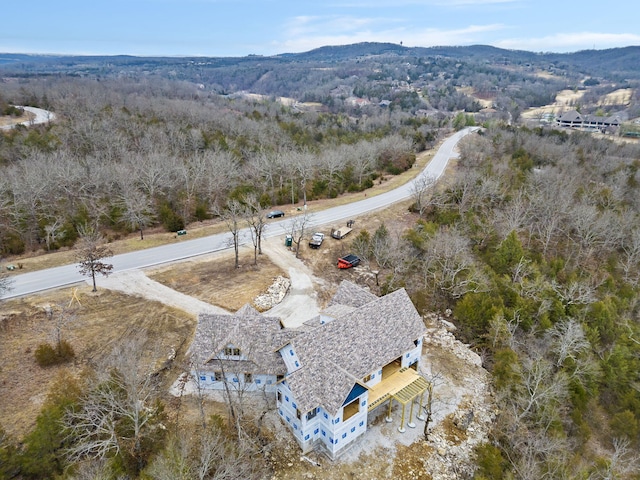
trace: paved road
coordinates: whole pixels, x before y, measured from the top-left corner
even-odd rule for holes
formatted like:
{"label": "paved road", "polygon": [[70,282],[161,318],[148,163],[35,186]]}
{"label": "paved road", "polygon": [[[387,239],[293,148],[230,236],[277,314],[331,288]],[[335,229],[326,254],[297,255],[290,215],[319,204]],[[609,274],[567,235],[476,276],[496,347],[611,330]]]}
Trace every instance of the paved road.
{"label": "paved road", "polygon": [[[38,108],[33,107],[23,106],[24,110],[33,114],[34,118],[23,122],[17,123],[25,126],[30,126],[40,124],[44,124],[55,120],[56,115],[52,112]],[[0,126],[0,129],[5,130],[12,129],[16,124],[11,125]]]}
{"label": "paved road", "polygon": [[[229,248],[232,244],[229,232],[191,240],[181,240],[176,243],[114,256],[108,260],[113,264],[115,272],[147,267],[172,262]],[[410,198],[412,194],[412,187],[414,180],[394,190],[345,205],[331,208],[313,213],[310,223],[311,227],[340,223],[347,219],[356,218],[360,215],[384,208],[394,203]],[[14,280],[11,291],[4,298],[16,297],[84,281],[87,279],[80,275],[75,264],[12,276]],[[452,135],[441,146],[420,176],[428,176],[438,179],[443,173],[449,160],[456,156],[454,149],[460,139],[478,128],[467,128]],[[285,226],[289,218],[270,222],[264,237],[282,236],[285,232]],[[246,229],[242,235],[242,243],[250,242],[248,232]],[[101,277],[96,279],[99,286]]]}

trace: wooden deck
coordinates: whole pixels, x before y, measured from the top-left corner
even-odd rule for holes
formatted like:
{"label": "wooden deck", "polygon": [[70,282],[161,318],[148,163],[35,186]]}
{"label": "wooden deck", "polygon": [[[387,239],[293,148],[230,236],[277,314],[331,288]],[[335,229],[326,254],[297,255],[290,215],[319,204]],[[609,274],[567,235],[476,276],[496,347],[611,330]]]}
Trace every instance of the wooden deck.
{"label": "wooden deck", "polygon": [[387,400],[393,398],[404,404],[414,398],[419,394],[425,391],[427,383],[425,379],[419,375],[416,371],[410,368],[403,368],[392,374],[386,379],[369,389],[369,400],[368,411],[375,409]]}

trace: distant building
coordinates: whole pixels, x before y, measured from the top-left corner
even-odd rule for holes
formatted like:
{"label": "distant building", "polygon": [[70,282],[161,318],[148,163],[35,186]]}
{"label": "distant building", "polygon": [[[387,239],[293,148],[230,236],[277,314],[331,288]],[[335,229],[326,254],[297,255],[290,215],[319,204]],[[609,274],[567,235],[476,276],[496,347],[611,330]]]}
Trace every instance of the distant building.
{"label": "distant building", "polygon": [[585,130],[597,130],[603,132],[610,131],[619,127],[620,123],[618,117],[607,117],[591,115],[583,115],[573,109],[556,118],[556,125],[565,128],[571,128]]}

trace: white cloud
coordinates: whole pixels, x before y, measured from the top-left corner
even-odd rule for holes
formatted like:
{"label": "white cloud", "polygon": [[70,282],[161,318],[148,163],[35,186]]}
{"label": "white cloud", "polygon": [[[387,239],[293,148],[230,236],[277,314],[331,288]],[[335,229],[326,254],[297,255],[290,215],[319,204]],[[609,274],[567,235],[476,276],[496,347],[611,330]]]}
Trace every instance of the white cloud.
{"label": "white cloud", "polygon": [[640,44],[640,35],[636,34],[626,33],[615,34],[609,33],[583,32],[577,32],[575,33],[562,33],[536,38],[515,38],[498,41],[492,44],[498,47],[510,49],[516,49],[543,52],[547,51],[558,52],[569,52],[587,49],[600,49],[620,47]]}

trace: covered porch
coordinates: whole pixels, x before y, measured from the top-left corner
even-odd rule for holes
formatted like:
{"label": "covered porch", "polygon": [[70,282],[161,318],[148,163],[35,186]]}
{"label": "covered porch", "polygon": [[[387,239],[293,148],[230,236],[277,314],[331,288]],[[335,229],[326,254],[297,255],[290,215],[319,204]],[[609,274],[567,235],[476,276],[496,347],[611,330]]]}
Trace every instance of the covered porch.
{"label": "covered porch", "polygon": [[383,375],[383,380],[374,386],[369,388],[369,401],[368,410],[369,412],[377,408],[388,400],[388,405],[387,422],[391,422],[391,412],[394,400],[402,405],[402,410],[401,423],[398,429],[401,433],[405,431],[404,426],[407,403],[410,405],[407,427],[414,428],[413,418],[415,399],[419,397],[416,418],[421,420],[425,418],[421,416],[422,404],[424,393],[429,389],[429,383],[412,368],[401,368],[389,373],[388,375]]}

